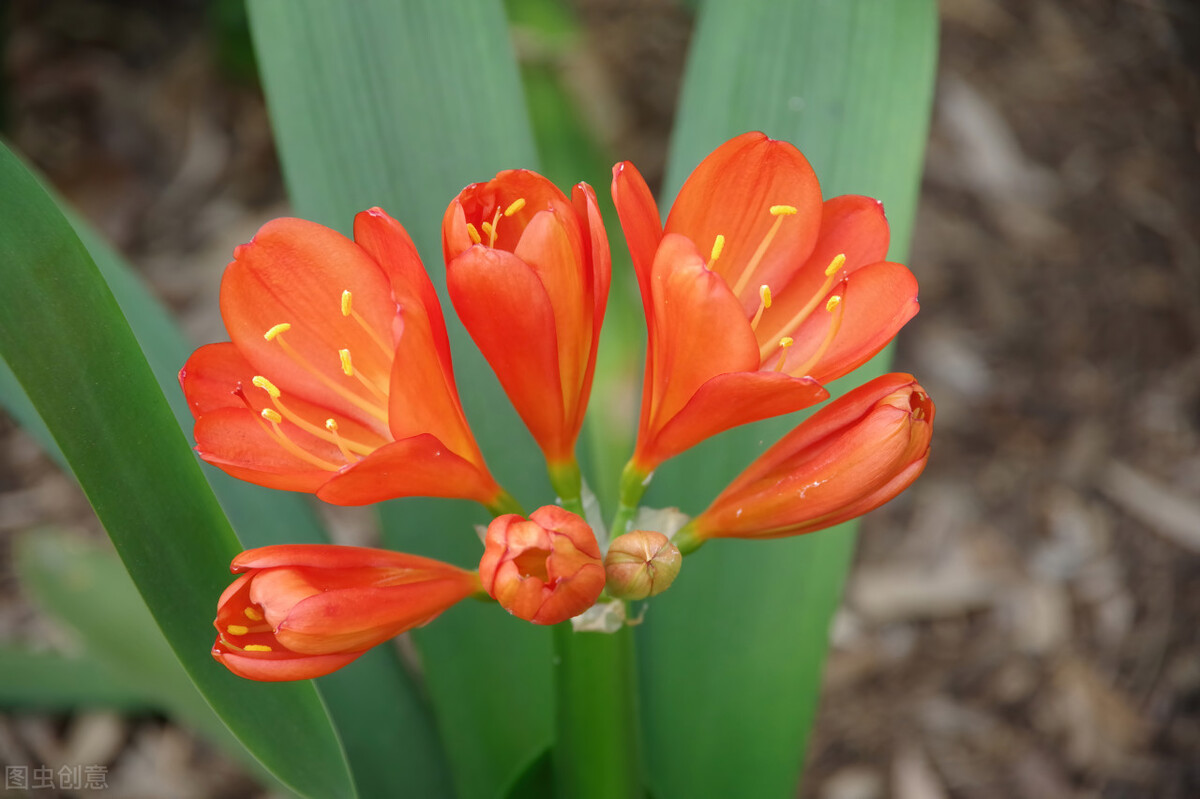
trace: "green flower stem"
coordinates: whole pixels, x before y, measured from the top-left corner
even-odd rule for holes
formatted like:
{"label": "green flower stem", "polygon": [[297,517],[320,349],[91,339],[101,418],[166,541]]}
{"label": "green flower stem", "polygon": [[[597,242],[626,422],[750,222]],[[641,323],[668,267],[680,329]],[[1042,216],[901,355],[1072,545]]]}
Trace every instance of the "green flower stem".
{"label": "green flower stem", "polygon": [[523,516],[526,515],[520,503],[510,494],[502,488],[492,501],[484,504],[493,517],[511,513]]}
{"label": "green flower stem", "polygon": [[635,516],[641,499],[654,473],[644,471],[631,459],[625,466],[622,472],[619,487],[619,501],[618,510],[614,518],[610,533],[610,540],[627,532],[629,527]]}
{"label": "green flower stem", "polygon": [[552,752],[557,796],[572,799],[642,799],[645,795],[641,780],[640,745],[632,630],[626,625],[615,634],[575,633],[569,621],[555,626],[556,741]]}
{"label": "green flower stem", "polygon": [[562,463],[547,463],[547,470],[551,484],[562,506],[566,509],[582,517],[586,516],[582,500],[582,477],[577,461],[572,457],[569,461]]}

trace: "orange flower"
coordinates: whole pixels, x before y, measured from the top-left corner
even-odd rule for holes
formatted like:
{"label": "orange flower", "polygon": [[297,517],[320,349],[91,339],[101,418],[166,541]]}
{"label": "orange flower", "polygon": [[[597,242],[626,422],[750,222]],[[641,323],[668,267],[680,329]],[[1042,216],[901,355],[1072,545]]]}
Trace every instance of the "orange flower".
{"label": "orange flower", "polygon": [[574,461],[574,447],[587,406],[610,281],[610,254],[594,191],[583,182],[575,186],[570,200],[546,178],[527,170],[510,170],[499,173],[492,181],[468,185],[448,207],[442,225],[449,294],[461,320],[492,367],[507,394],[552,466]]}
{"label": "orange flower", "polygon": [[741,474],[705,510],[676,535],[675,542],[686,553],[710,538],[770,538],[802,534],[829,527],[862,515],[895,497],[917,478],[927,463],[935,409],[933,402],[911,375],[895,373],[878,377],[824,407],[773,446]]}
{"label": "orange flower", "polygon": [[580,517],[558,506],[545,506],[533,512],[527,521],[514,514],[501,515],[492,521],[487,531],[484,554],[480,562],[479,575],[485,590],[512,614],[536,624],[556,624],[580,614],[594,604],[605,585],[605,571],[600,550],[590,526]]}
{"label": "orange flower", "polygon": [[405,631],[426,624],[455,603],[481,590],[478,575],[438,561],[386,550],[326,545],[269,546],[244,552],[233,560],[230,571],[243,574],[220,596],[215,626],[219,632],[211,654],[237,675],[262,682],[307,679],[327,674],[353,661],[369,649]]}
{"label": "orange flower", "polygon": [[648,353],[639,434],[633,464],[645,475],[662,461],[729,427],[801,409],[829,397],[822,384],[850,372],[885,346],[917,309],[915,279],[904,266],[885,261],[889,230],[880,203],[867,197],[841,196],[823,202],[816,176],[803,155],[792,145],[749,132],[727,142],[706,157],[684,184],[663,228],[653,197],[636,168],[627,161],[614,166],[612,192],[639,281],[648,325]]}
{"label": "orange flower", "polygon": [[221,282],[221,311],[232,342],[207,345],[194,353],[180,373],[180,381],[196,420],[194,432],[199,456],[234,476],[263,486],[312,493],[333,504],[355,505],[414,495],[468,498],[500,510],[508,499],[489,473],[463,413],[453,377],[449,346],[439,302],[410,237],[399,223],[377,208],[356,215],[353,241],[319,224],[297,219],[277,219],[265,225],[250,243],[237,248]]}

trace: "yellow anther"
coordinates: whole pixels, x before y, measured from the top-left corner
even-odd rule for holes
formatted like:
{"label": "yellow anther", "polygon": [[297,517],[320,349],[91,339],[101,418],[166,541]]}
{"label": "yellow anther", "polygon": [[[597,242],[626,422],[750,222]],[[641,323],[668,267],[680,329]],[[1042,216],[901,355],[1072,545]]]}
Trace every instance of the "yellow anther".
{"label": "yellow anther", "polygon": [[787,350],[794,345],[794,339],[789,336],[784,336],[779,341],[779,346],[780,350],[779,359],[775,367],[775,371],[781,372],[787,357]]}
{"label": "yellow anther", "polygon": [[798,211],[795,206],[787,205],[772,205],[769,210],[771,215],[776,216],[795,215]]}
{"label": "yellow anther", "polygon": [[839,305],[842,299],[840,295],[832,295],[827,301],[825,305],[826,311],[831,312]]}
{"label": "yellow anther", "polygon": [[725,243],[725,236],[722,234],[718,234],[715,239],[712,247],[708,266],[711,269],[712,264],[719,258],[723,250]]}
{"label": "yellow anther", "polygon": [[259,652],[269,652],[273,651],[270,646],[258,644],[251,644],[244,647],[244,651]]}
{"label": "yellow anther", "polygon": [[268,341],[272,341],[279,335],[290,330],[291,326],[288,322],[275,325],[264,334],[264,338]]}
{"label": "yellow anther", "polygon": [[765,310],[771,306],[772,302],[772,295],[768,284],[762,284],[759,289],[760,303],[750,323],[752,330],[757,330],[757,326],[761,320]]}
{"label": "yellow anther", "polygon": [[527,201],[523,198],[518,198],[504,210],[504,217],[510,217],[517,213],[525,207]]}
{"label": "yellow anther", "polygon": [[352,311],[352,293],[348,290],[343,290],[341,297],[341,311],[342,315],[347,317],[351,315]]}
{"label": "yellow anther", "polygon": [[249,619],[253,621],[259,621],[263,619],[263,614],[251,607],[245,607],[242,613]]}
{"label": "yellow anther", "polygon": [[479,232],[472,223],[467,223],[467,231],[474,244],[482,244],[482,238]]}
{"label": "yellow anther", "polygon": [[261,413],[262,417],[273,424],[280,424],[282,421],[282,416],[276,410],[267,408],[262,410]]}
{"label": "yellow anther", "polygon": [[494,238],[494,227],[491,222],[484,221],[481,225],[482,230],[484,234]]}
{"label": "yellow anther", "polygon": [[347,349],[340,349],[338,350],[342,371],[348,376],[354,376],[354,369],[352,364],[350,351]]}
{"label": "yellow anther", "polygon": [[253,377],[252,382],[254,386],[267,392],[271,398],[276,398],[280,397],[281,393],[277,387],[273,383],[263,376],[258,375]]}
{"label": "yellow anther", "polygon": [[250,628],[240,625],[228,625],[226,630],[230,635],[240,636],[248,634]]}
{"label": "yellow anther", "polygon": [[833,259],[826,269],[824,274],[828,277],[833,275],[844,266],[846,259],[845,253],[840,253],[833,258]]}
{"label": "yellow anther", "polygon": [[335,419],[329,417],[325,422],[325,427],[328,431],[336,433],[338,430],[338,425]]}

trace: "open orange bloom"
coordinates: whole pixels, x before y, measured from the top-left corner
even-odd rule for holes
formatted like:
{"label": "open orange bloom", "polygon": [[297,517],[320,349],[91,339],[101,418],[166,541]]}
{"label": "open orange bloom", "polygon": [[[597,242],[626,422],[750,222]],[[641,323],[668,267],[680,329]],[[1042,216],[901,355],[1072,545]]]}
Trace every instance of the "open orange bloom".
{"label": "open orange bloom", "polygon": [[584,612],[595,603],[605,584],[605,569],[599,547],[591,527],[582,518],[558,506],[545,506],[533,512],[527,521],[517,514],[506,514],[493,519],[487,531],[484,554],[480,562],[479,575],[485,590],[513,615],[537,624],[549,625],[565,621]]}
{"label": "open orange bloom", "polygon": [[749,132],[726,142],[702,161],[683,186],[663,227],[652,194],[630,161],[614,166],[612,192],[638,277],[648,325],[648,353],[637,448],[632,462],[642,473],[712,435],[738,425],[801,409],[829,397],[822,384],[848,373],[877,353],[918,310],[916,280],[904,266],[884,261],[890,236],[882,208],[875,199],[846,195],[822,202],[818,180],[804,156],[791,144]]}
{"label": "open orange bloom", "polygon": [[385,550],[329,545],[282,545],[245,551],[233,560],[230,571],[243,574],[220,596],[215,624],[219,634],[211,654],[237,675],[262,682],[307,679],[330,673],[356,659],[367,650],[403,632],[425,624],[457,602],[481,590],[478,575],[436,560]]}
{"label": "open orange bloom", "polygon": [[710,537],[769,538],[813,532],[855,518],[887,502],[909,486],[923,470],[928,459],[935,409],[932,401],[911,375],[895,373],[876,378],[825,406],[763,454],[677,535],[675,540],[680,549],[691,550]]}
{"label": "open orange bloom", "polygon": [[575,445],[588,402],[611,274],[610,253],[594,190],[582,182],[574,187],[570,200],[546,178],[527,170],[506,170],[489,182],[469,185],[450,203],[443,221],[443,241],[449,294],[462,322],[493,369],[513,405],[552,465],[573,462]]}
{"label": "open orange bloom", "polygon": [[250,243],[237,248],[221,282],[221,311],[232,341],[201,347],[180,371],[180,381],[196,421],[194,431],[199,456],[236,477],[272,488],[309,492],[333,504],[355,505],[414,495],[468,498],[498,509],[507,497],[490,474],[465,419],[453,377],[449,344],[439,302],[410,237],[400,224],[377,208],[356,215],[353,241],[317,223],[287,218],[267,222]]}

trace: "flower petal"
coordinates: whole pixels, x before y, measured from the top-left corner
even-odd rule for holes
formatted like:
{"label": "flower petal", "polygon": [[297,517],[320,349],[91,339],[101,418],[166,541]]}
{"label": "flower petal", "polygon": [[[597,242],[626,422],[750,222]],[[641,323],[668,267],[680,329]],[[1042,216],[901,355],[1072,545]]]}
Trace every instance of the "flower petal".
{"label": "flower petal", "polygon": [[768,210],[777,205],[793,205],[798,213],[784,218],[771,244],[749,278],[751,289],[740,294],[752,298],[746,310],[753,313],[759,284],[782,285],[814,249],[822,215],[820,187],[814,171],[799,150],[787,142],[774,140],[759,132],[750,132],[727,141],[702,161],[681,188],[664,228],[666,234],[678,233],[690,236],[702,253],[707,253],[719,234],[726,240],[715,269],[732,286],[737,286],[760,244],[778,220]]}
{"label": "flower petal", "polygon": [[405,496],[423,496],[471,499],[485,504],[495,498],[499,488],[486,470],[476,466],[453,452],[433,435],[422,434],[391,443],[374,452],[371,456],[335,475],[316,492],[319,499],[337,505],[362,505]]}
{"label": "flower petal", "polygon": [[[847,280],[842,295],[842,321],[832,344],[805,374],[824,384],[844,375],[866,362],[891,341],[896,334],[919,310],[916,279],[905,266],[889,262],[881,262],[860,268]],[[834,319],[834,314],[819,308],[793,335],[796,343],[789,351],[784,370],[795,370],[804,365],[820,347]]]}
{"label": "flower petal", "polygon": [[664,237],[656,255],[652,277],[653,312],[651,321],[654,333],[646,368],[653,376],[646,383],[653,388],[646,424],[650,431],[661,428],[690,401],[693,395],[706,381],[719,374],[757,370],[759,362],[758,346],[740,304],[721,277],[707,269],[691,240],[679,235],[669,234]]}
{"label": "flower petal", "polygon": [[[216,408],[199,418],[194,427],[195,449],[202,459],[234,477],[265,487],[293,491],[312,492],[328,480],[334,472],[285,450],[268,431],[267,423],[247,408]],[[309,440],[307,434],[289,425],[290,435],[304,439],[305,446],[317,451],[316,457],[322,457],[332,464],[343,462],[336,447],[323,448]]]}
{"label": "flower petal", "polygon": [[[355,378],[344,375],[338,350],[349,349],[356,371],[385,387],[391,368],[391,345],[396,308],[386,275],[368,254],[338,232],[304,220],[284,218],[266,223],[250,243],[235,249],[235,259],[226,270],[221,287],[221,311],[232,340],[253,367],[284,391],[338,410],[344,415],[368,422],[371,417],[360,398],[368,393]],[[283,322],[291,325],[282,338],[306,363],[300,364],[278,341],[266,341],[264,333]],[[342,293],[352,291],[353,309],[379,341],[351,317],[342,315]]]}
{"label": "flower petal", "polygon": [[646,468],[682,452],[712,436],[736,426],[800,410],[826,399],[830,395],[821,385],[810,379],[792,377],[779,372],[760,371],[756,372],[735,372],[718,375],[705,382],[682,409],[652,438],[643,445],[640,441],[638,459]]}
{"label": "flower petal", "polygon": [[312,656],[299,655],[286,651],[266,653],[257,652],[252,656],[241,654],[233,650],[224,649],[219,639],[212,652],[215,659],[235,674],[243,678],[266,682],[299,680],[316,678],[334,672],[362,656],[366,650],[355,652]]}
{"label": "flower petal", "polygon": [[614,165],[611,192],[641,291],[644,309],[648,312],[652,306],[650,299],[650,276],[656,252],[663,235],[663,229],[659,210],[653,196],[642,175],[631,162],[625,161]]}
{"label": "flower petal", "polygon": [[290,545],[271,545],[244,551],[235,557],[231,564],[231,571],[237,573],[251,569],[262,569],[285,566],[337,569],[364,567],[437,571],[457,568],[438,560],[386,549],[324,544],[294,544]]}
{"label": "flower petal", "polygon": [[[459,317],[497,376],[510,400],[540,446],[547,451],[557,452],[572,442],[557,440],[563,429],[563,404],[555,317],[546,289],[531,267],[519,258],[507,252],[477,246],[468,250],[447,265],[447,286]],[[514,341],[521,342],[521,347],[512,346]]]}

